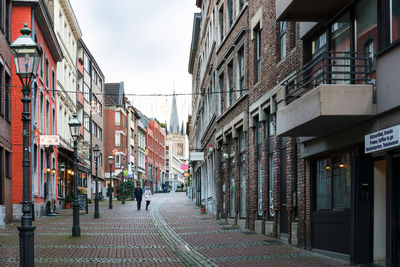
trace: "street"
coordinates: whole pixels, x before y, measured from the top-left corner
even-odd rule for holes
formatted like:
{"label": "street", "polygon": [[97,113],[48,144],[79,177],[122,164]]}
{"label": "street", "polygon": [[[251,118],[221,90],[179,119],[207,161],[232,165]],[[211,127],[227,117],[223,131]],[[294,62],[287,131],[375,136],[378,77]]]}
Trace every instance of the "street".
{"label": "street", "polygon": [[[43,217],[35,221],[35,266],[199,266],[348,266],[343,262],[320,256],[307,251],[289,246],[278,240],[217,222],[210,215],[200,214],[200,210],[192,203],[187,200],[185,193],[170,193],[168,194],[155,194],[150,205],[150,211],[145,211],[145,203],[142,203],[142,210],[136,211],[136,201],[127,201],[125,205],[121,205],[119,201],[114,201],[113,209],[109,211],[107,201],[100,202],[100,219],[93,219],[93,205],[90,206],[88,215],[81,212],[80,221],[82,237],[71,237],[72,217],[72,210],[62,210],[58,217]],[[19,266],[19,256],[18,233],[16,228],[20,223],[13,223],[4,230],[0,230],[0,266]]]}

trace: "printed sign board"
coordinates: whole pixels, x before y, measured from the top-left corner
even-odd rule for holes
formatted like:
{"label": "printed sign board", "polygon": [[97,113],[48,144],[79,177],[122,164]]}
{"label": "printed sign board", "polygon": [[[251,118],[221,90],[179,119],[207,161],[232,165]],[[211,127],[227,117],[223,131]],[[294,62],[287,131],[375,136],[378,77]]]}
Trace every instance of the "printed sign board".
{"label": "printed sign board", "polygon": [[392,127],[385,129],[369,134],[365,136],[365,153],[371,153],[388,149],[400,146],[400,125],[397,125]]}
{"label": "printed sign board", "polygon": [[186,170],[190,167],[187,165],[182,165],[180,167],[182,170]]}
{"label": "printed sign board", "polygon": [[78,200],[79,206],[79,210],[85,210],[87,215],[88,213],[87,196],[86,194],[78,194]]}
{"label": "printed sign board", "polygon": [[58,146],[59,144],[59,136],[57,135],[41,135],[40,138],[40,145],[43,146]]}
{"label": "printed sign board", "polygon": [[204,161],[204,152],[190,152],[190,161]]}

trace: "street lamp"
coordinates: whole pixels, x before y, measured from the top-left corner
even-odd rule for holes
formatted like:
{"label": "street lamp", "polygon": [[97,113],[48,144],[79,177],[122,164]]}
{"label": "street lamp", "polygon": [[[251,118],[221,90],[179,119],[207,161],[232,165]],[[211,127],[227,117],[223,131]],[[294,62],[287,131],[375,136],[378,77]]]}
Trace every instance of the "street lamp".
{"label": "street lamp", "polygon": [[79,222],[79,206],[77,188],[77,175],[78,171],[77,160],[78,154],[77,149],[78,139],[80,135],[81,122],[78,120],[76,112],[75,114],[74,112],[73,117],[69,122],[69,125],[72,138],[73,138],[74,146],[74,169],[73,173],[74,177],[73,192],[74,192],[73,213],[73,219],[72,236],[80,236],[81,234]]}
{"label": "street lamp", "polygon": [[29,266],[33,264],[34,260],[34,231],[36,227],[32,226],[32,215],[31,217],[32,207],[30,185],[30,175],[29,146],[30,104],[30,91],[31,83],[36,76],[41,56],[41,51],[33,39],[28,35],[32,34],[26,22],[20,31],[22,35],[15,40],[10,46],[11,51],[13,55],[16,72],[22,84],[22,90],[23,96],[21,100],[23,107],[22,117],[23,125],[23,191],[21,227],[18,226],[20,242],[20,266]]}
{"label": "street lamp", "polygon": [[114,158],[111,153],[111,155],[108,157],[108,161],[110,166],[110,182],[108,190],[109,194],[109,209],[112,209],[113,208],[112,203],[112,194],[113,190],[112,185],[112,167],[114,159]]}
{"label": "street lamp", "polygon": [[100,153],[100,149],[98,145],[99,144],[96,144],[93,149],[93,152],[95,160],[96,165],[95,172],[95,207],[94,218],[99,218],[99,206],[98,187],[98,158]]}
{"label": "street lamp", "polygon": [[125,204],[125,191],[124,176],[124,162],[121,163],[122,173],[122,193],[121,204]]}

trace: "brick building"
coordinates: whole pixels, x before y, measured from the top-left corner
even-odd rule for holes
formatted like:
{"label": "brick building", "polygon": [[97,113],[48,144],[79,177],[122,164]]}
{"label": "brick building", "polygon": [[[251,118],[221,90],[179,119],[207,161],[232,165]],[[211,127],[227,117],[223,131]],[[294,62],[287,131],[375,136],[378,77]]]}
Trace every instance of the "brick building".
{"label": "brick building", "polygon": [[276,18],[280,21],[299,21],[299,34],[303,41],[305,62],[292,77],[286,80],[282,101],[278,102],[277,123],[277,134],[290,137],[300,136],[301,147],[299,151],[304,172],[299,174],[299,192],[298,205],[305,206],[305,214],[299,214],[304,226],[305,247],[342,254],[353,264],[377,263],[386,266],[400,266],[400,197],[400,173],[398,133],[400,127],[398,94],[399,76],[399,21],[400,0],[361,0],[357,1],[335,1],[333,5],[324,5],[319,1],[276,1]]}
{"label": "brick building", "polygon": [[0,66],[0,147],[0,206],[5,207],[5,214],[7,223],[12,220],[12,187],[11,154],[12,149],[11,142],[11,92],[15,91],[10,87],[6,86],[11,84],[12,56],[9,46],[11,42],[11,16],[12,8],[11,1],[0,1],[4,8],[1,11],[1,16],[0,23],[4,29],[0,34],[0,56],[3,60]]}
{"label": "brick building", "polygon": [[219,218],[223,218],[241,226],[268,235],[285,239],[297,246],[300,232],[298,214],[303,214],[297,207],[297,168],[302,168],[297,162],[298,145],[295,138],[281,138],[276,136],[276,109],[283,82],[294,70],[300,66],[303,52],[296,23],[278,23],[275,18],[275,1],[239,1],[227,0],[218,2],[210,1],[196,1],[201,10],[201,15],[195,14],[189,71],[193,76],[193,93],[203,93],[194,95],[193,102],[191,150],[204,152],[204,161],[192,162],[193,172],[193,186],[196,194],[197,204],[205,204],[208,210]]}
{"label": "brick building", "polygon": [[[196,5],[201,8],[201,14],[195,14],[189,69],[193,77],[193,93],[202,92],[193,98],[193,116],[190,148],[194,151],[204,151],[205,161],[194,162],[194,185],[198,202],[206,205],[211,213],[252,230],[285,240],[294,245],[344,258],[354,264],[374,263],[399,266],[399,213],[399,137],[397,76],[392,74],[398,72],[399,18],[400,1],[396,0],[376,1],[372,0],[336,1],[330,5],[317,1],[281,1],[275,0],[255,1],[227,0],[218,2],[197,0]],[[214,125],[207,123],[212,116],[203,113],[202,106],[207,104],[207,95],[213,95],[222,108]],[[206,140],[215,140],[217,170],[211,183],[207,172],[208,156],[215,150],[206,147]],[[241,100],[230,94],[232,81],[244,81],[246,104],[244,108],[239,108]],[[215,69],[220,71],[214,84],[218,84],[222,98],[206,92],[213,82],[207,82],[207,78]],[[216,213],[207,201],[206,187],[216,185]],[[240,39],[244,37],[244,78],[240,72]],[[214,20],[216,33],[209,35],[207,33]],[[247,190],[234,190],[240,187]]]}
{"label": "brick building", "polygon": [[121,182],[123,172],[122,163],[126,166],[125,164],[128,154],[128,123],[127,104],[125,95],[124,82],[118,83],[105,83],[105,120],[107,123],[104,133],[105,137],[105,158],[108,158],[108,156],[113,155],[114,159],[114,163],[110,174],[110,166],[107,160],[105,165],[106,188],[110,182],[113,188]]}
{"label": "brick building", "polygon": [[[57,135],[57,107],[56,80],[57,62],[62,60],[63,55],[55,34],[52,27],[53,22],[43,0],[26,2],[22,1],[13,1],[12,24],[12,41],[20,36],[19,30],[23,27],[24,23],[28,23],[28,27],[32,28],[32,36],[42,50],[43,51],[41,63],[38,70],[38,74],[34,83],[31,97],[32,133],[31,131],[32,159],[31,167],[32,183],[32,191],[34,198],[34,211],[36,215],[41,215],[46,212],[45,202],[51,201],[51,211],[56,208],[58,195],[57,192],[57,174],[58,150],[57,146],[46,146],[40,143],[40,137],[44,135]],[[22,126],[21,115],[23,108],[21,101],[22,94],[19,90],[15,90],[11,98],[13,109],[11,118],[12,124],[12,146],[13,178],[12,183],[13,217],[19,219],[22,214],[21,206],[22,196]],[[11,79],[12,86],[21,86],[20,81],[13,68]]]}
{"label": "brick building", "polygon": [[160,126],[159,122],[154,119],[148,119],[148,126],[146,129],[146,170],[147,182],[146,186],[149,186],[151,190],[156,192],[161,190],[162,182],[161,184],[162,178],[165,174],[166,166],[165,168],[166,160],[165,161],[166,153],[166,134],[164,129]]}

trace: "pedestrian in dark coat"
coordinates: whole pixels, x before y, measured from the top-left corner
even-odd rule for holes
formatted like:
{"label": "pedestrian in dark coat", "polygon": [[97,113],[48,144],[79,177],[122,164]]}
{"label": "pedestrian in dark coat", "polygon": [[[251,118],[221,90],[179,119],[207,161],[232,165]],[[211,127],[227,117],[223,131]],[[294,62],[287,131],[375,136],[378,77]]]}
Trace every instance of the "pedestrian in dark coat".
{"label": "pedestrian in dark coat", "polygon": [[135,190],[135,195],[137,202],[137,210],[140,210],[141,206],[143,191],[139,184],[138,184],[136,189]]}

